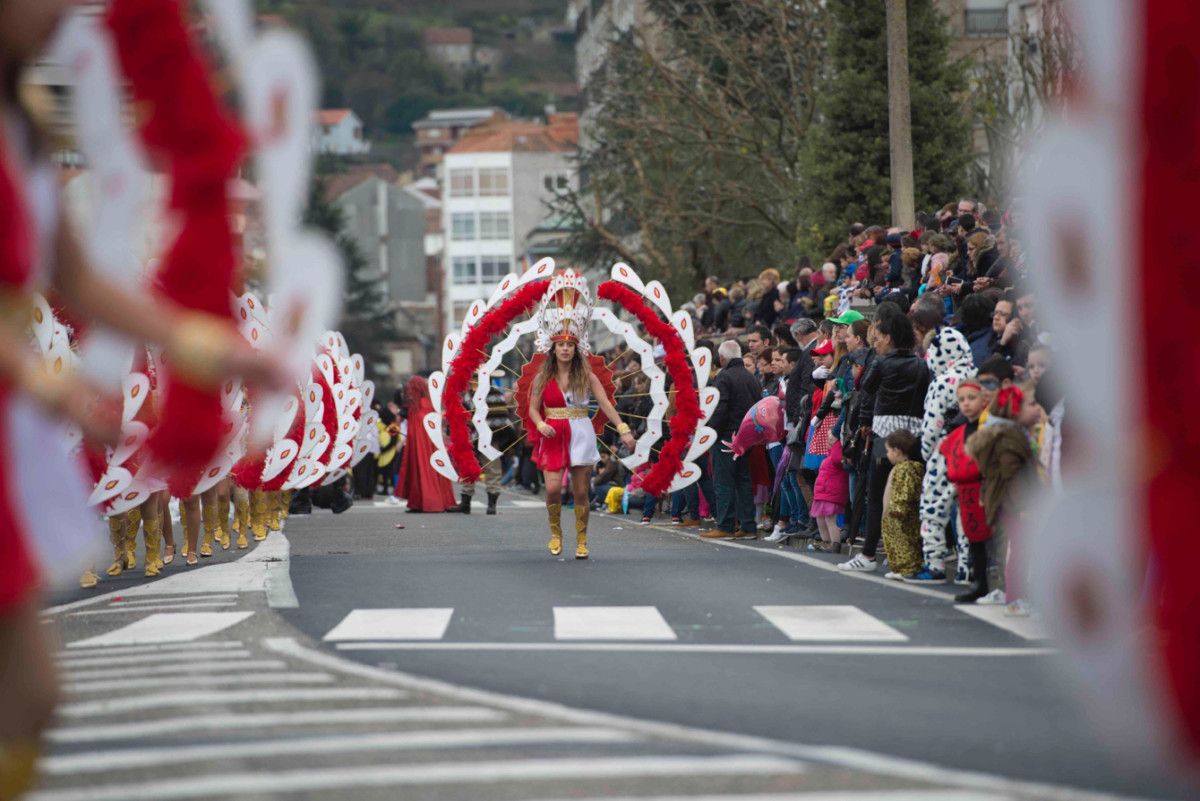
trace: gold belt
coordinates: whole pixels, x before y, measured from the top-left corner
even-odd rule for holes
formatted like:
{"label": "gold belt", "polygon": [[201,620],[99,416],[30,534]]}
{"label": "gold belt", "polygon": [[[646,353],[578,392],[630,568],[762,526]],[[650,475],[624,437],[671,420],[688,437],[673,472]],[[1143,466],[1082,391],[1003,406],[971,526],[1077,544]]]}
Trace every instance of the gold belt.
{"label": "gold belt", "polygon": [[563,420],[587,418],[589,414],[588,410],[584,408],[574,407],[552,407],[546,409],[545,419]]}

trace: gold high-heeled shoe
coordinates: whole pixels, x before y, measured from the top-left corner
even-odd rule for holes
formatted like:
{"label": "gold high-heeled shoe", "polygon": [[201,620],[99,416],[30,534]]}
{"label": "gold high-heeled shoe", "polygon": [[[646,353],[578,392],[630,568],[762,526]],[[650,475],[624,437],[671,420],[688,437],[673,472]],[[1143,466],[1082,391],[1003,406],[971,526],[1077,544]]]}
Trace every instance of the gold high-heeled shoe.
{"label": "gold high-heeled shoe", "polygon": [[91,589],[96,587],[99,581],[99,577],[95,571],[90,567],[85,570],[81,576],[79,583],[82,589]]}

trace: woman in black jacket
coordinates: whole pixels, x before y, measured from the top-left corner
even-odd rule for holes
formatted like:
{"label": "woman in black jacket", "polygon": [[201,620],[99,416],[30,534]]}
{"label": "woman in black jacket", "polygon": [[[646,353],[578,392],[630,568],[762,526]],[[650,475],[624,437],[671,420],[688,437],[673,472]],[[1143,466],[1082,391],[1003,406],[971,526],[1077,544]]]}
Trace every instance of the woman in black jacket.
{"label": "woman in black jacket", "polygon": [[864,375],[861,388],[867,394],[875,396],[870,425],[873,439],[868,484],[867,515],[867,533],[861,553],[837,567],[847,571],[872,572],[877,568],[876,554],[882,531],[882,502],[891,465],[887,458],[885,440],[893,431],[904,429],[920,434],[925,397],[930,381],[929,371],[925,363],[915,352],[915,334],[910,320],[901,313],[885,312],[877,319],[873,346],[879,357]]}

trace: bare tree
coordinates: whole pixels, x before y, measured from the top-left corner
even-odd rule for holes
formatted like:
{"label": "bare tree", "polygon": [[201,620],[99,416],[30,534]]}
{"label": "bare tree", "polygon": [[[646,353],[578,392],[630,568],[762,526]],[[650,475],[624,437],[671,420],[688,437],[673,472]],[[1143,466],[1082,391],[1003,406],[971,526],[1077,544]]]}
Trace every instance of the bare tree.
{"label": "bare tree", "polygon": [[1060,106],[1067,92],[1072,75],[1079,67],[1079,42],[1071,26],[1062,0],[1043,0],[1018,21],[1017,29],[1010,33],[1005,59],[980,59],[977,65],[973,99],[975,111],[986,135],[989,153],[987,170],[977,176],[981,196],[1004,202],[1020,166],[1021,155],[1042,132],[1047,120],[1047,111]]}
{"label": "bare tree", "polygon": [[823,67],[826,18],[823,0],[650,0],[655,25],[613,38],[604,68],[588,85],[592,100],[599,108],[580,162],[582,190],[559,199],[559,209],[578,220],[579,228],[569,247],[574,257],[588,264],[622,259],[675,289],[692,288],[706,272],[750,273],[768,265],[784,266],[794,258],[798,243],[807,239],[800,212],[804,189],[800,161],[804,136],[815,115],[815,95]]}

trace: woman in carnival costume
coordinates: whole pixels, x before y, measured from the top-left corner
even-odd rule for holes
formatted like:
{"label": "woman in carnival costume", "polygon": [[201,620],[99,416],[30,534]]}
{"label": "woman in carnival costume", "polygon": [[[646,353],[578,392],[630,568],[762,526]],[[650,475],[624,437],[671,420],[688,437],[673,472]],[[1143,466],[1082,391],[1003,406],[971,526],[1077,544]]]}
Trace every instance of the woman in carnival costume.
{"label": "woman in carnival costume", "polygon": [[596,432],[589,415],[589,404],[594,397],[600,411],[615,427],[625,447],[631,451],[636,445],[629,426],[620,418],[599,377],[594,373],[587,357],[590,353],[586,331],[593,315],[586,279],[569,271],[555,276],[538,312],[537,351],[546,355],[537,370],[530,395],[527,416],[533,425],[528,435],[534,448],[533,460],[543,472],[551,538],[548,545],[551,555],[558,556],[562,551],[561,498],[563,472],[569,470],[576,517],[576,559],[588,559],[587,534],[591,470],[599,458]]}
{"label": "woman in carnival costume", "polygon": [[87,492],[81,481],[71,482],[71,465],[57,421],[77,425],[87,439],[114,442],[120,421],[93,401],[97,394],[87,381],[67,370],[55,371],[36,358],[28,340],[33,292],[49,287],[71,314],[140,341],[160,345],[177,373],[198,386],[215,386],[225,374],[239,373],[250,378],[275,380],[275,368],[250,352],[232,328],[207,315],[121,288],[92,269],[63,215],[56,171],[47,157],[51,146],[20,95],[23,68],[42,51],[73,4],[67,0],[9,0],[0,7],[0,514],[0,720],[0,800],[17,799],[32,782],[42,732],[50,720],[58,692],[51,633],[39,618],[43,566],[62,567],[94,520],[86,506]]}

